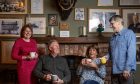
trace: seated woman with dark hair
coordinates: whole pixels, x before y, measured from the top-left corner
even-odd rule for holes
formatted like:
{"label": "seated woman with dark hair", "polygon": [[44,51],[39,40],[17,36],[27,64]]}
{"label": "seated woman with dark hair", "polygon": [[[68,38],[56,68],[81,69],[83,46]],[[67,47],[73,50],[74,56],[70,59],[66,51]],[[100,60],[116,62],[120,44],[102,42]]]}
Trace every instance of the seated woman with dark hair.
{"label": "seated woman with dark hair", "polygon": [[87,54],[86,52],[87,58],[82,59],[81,64],[78,68],[78,75],[81,75],[80,82],[80,84],[104,84],[104,79],[106,75],[106,69],[105,65],[101,63],[101,58],[96,58],[98,55],[98,48],[95,47],[97,46],[89,46],[87,50]]}

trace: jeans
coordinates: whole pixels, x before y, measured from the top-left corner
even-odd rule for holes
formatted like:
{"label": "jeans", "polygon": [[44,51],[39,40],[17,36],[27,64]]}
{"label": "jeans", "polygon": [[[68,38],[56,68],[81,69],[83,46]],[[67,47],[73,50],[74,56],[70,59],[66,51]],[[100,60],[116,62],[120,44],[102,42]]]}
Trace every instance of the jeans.
{"label": "jeans", "polygon": [[88,80],[83,83],[85,84],[100,84],[96,81],[92,80]]}

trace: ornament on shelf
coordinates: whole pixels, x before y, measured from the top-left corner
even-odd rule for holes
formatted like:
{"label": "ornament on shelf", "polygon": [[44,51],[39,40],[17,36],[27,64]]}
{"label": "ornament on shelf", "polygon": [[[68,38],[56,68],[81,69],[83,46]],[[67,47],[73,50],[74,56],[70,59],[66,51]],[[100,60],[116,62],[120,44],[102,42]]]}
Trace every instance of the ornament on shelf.
{"label": "ornament on shelf", "polygon": [[87,35],[86,26],[81,26],[80,29],[80,35],[81,33],[80,37],[87,37]]}
{"label": "ornament on shelf", "polygon": [[55,37],[54,32],[54,27],[53,26],[49,28],[48,29],[48,35],[46,36],[51,37]]}
{"label": "ornament on shelf", "polygon": [[54,36],[54,27],[52,25],[51,30],[51,36]]}
{"label": "ornament on shelf", "polygon": [[104,30],[104,28],[101,22],[98,26],[97,31],[100,37],[101,35],[102,37],[102,33]]}

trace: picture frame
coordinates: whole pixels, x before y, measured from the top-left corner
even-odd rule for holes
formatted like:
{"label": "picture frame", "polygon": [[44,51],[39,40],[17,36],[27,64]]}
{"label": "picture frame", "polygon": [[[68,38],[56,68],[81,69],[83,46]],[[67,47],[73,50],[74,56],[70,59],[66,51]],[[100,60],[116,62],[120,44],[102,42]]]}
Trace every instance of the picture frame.
{"label": "picture frame", "polygon": [[26,24],[31,24],[31,25],[33,29],[33,34],[46,34],[46,18],[44,17],[27,17],[26,20]]}
{"label": "picture frame", "polygon": [[101,24],[103,25],[104,31],[102,32],[113,32],[113,30],[114,29],[110,28],[110,25],[109,20],[111,16],[112,18],[112,16],[117,14],[118,16],[120,12],[120,10],[118,9],[89,9],[89,13],[88,28],[88,32],[91,33],[93,32],[97,32],[98,25]]}
{"label": "picture frame", "polygon": [[59,26],[60,30],[69,30],[69,28],[70,24],[65,22],[61,22],[60,24],[59,22]]}
{"label": "picture frame", "polygon": [[31,14],[43,14],[44,12],[44,3],[43,5],[44,1],[45,0],[31,0]]}
{"label": "picture frame", "polygon": [[27,0],[1,0],[0,3],[0,14],[27,14]]}
{"label": "picture frame", "polygon": [[51,26],[57,26],[58,24],[58,15],[56,14],[48,14],[48,25]]}
{"label": "picture frame", "polygon": [[17,62],[17,61],[12,59],[11,57],[11,53],[13,45],[14,45],[14,41],[9,41],[3,40],[5,41],[1,41],[1,53],[2,51],[1,58],[1,63],[4,64],[16,64]]}
{"label": "picture frame", "polygon": [[0,19],[0,36],[19,36],[20,35],[20,31],[24,23],[23,19]]}
{"label": "picture frame", "polygon": [[85,20],[85,15],[84,8],[75,8],[75,20]]}
{"label": "picture frame", "polygon": [[113,0],[98,0],[98,2],[97,6],[113,6]]}
{"label": "picture frame", "polygon": [[139,6],[140,8],[140,0],[119,0],[119,4],[118,2],[119,6],[130,6],[128,7],[133,6]]}
{"label": "picture frame", "polygon": [[122,9],[122,14],[124,22],[124,26],[127,28],[131,29],[136,33],[140,33],[140,9]]}

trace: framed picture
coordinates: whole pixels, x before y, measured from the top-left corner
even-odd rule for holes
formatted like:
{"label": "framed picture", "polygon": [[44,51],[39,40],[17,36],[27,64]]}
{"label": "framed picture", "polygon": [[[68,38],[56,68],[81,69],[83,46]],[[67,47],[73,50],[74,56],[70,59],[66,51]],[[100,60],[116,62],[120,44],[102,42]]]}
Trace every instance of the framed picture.
{"label": "framed picture", "polygon": [[85,20],[84,9],[85,8],[75,8],[75,20]]}
{"label": "framed picture", "polygon": [[27,12],[27,0],[0,0],[0,14],[26,14]]}
{"label": "framed picture", "polygon": [[31,14],[43,14],[44,12],[44,3],[43,5],[44,1],[45,0],[31,0]]}
{"label": "framed picture", "polygon": [[16,64],[17,61],[12,59],[11,57],[11,53],[13,45],[14,45],[14,41],[1,41],[1,53],[2,51],[1,58],[1,63],[4,64]]}
{"label": "framed picture", "polygon": [[124,9],[122,10],[124,22],[124,26],[130,29],[131,29],[136,33],[140,33],[140,9]]}
{"label": "framed picture", "polygon": [[26,24],[31,24],[33,28],[33,34],[46,34],[46,18],[44,17],[31,17],[29,18],[30,17],[26,18]]}
{"label": "framed picture", "polygon": [[48,25],[51,26],[57,26],[58,25],[57,14],[48,14]]}
{"label": "framed picture", "polygon": [[98,0],[98,4],[96,5],[101,6],[113,6],[113,0]]}
{"label": "framed picture", "polygon": [[128,7],[133,6],[140,6],[140,0],[119,0],[119,6],[130,6]]}
{"label": "framed picture", "polygon": [[62,23],[59,23],[59,26],[60,30],[69,30],[69,25],[70,27],[69,23],[64,22],[60,22]]}
{"label": "framed picture", "polygon": [[110,24],[109,21],[110,17],[112,17],[114,15],[119,14],[119,9],[89,9],[89,18],[88,25],[89,27],[88,31],[91,32],[96,32],[97,29],[99,24],[102,24],[104,29],[103,33],[104,32],[113,32],[112,28],[110,28]]}
{"label": "framed picture", "polygon": [[22,28],[24,20],[23,22],[23,19],[0,19],[0,36],[19,36],[21,28]]}

